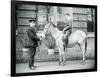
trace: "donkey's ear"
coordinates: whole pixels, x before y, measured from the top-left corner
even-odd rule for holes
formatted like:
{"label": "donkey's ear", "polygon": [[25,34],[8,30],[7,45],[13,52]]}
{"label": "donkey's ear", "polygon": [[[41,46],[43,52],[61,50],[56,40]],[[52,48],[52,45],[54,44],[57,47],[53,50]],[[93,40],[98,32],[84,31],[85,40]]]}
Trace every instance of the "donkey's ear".
{"label": "donkey's ear", "polygon": [[55,27],[57,27],[57,25],[53,24],[51,24]]}
{"label": "donkey's ear", "polygon": [[52,16],[49,17],[49,22],[53,22],[54,21],[54,17]]}

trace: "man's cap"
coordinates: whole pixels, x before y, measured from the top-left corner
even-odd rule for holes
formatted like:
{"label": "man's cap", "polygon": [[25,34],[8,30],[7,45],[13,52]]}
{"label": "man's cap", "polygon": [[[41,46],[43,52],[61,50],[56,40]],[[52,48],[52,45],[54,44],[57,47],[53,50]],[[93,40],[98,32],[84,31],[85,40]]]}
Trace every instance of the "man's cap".
{"label": "man's cap", "polygon": [[36,18],[29,20],[29,22],[33,22],[32,21],[36,22]]}
{"label": "man's cap", "polygon": [[64,14],[67,15],[71,15],[68,13]]}

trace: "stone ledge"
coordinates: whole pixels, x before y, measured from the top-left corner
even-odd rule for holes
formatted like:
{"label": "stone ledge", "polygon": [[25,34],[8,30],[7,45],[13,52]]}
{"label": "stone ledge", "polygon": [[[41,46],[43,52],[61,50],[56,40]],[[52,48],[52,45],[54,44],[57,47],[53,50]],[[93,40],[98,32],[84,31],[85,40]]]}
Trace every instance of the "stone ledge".
{"label": "stone ledge", "polygon": [[94,39],[95,36],[94,32],[88,32],[87,37],[93,37]]}

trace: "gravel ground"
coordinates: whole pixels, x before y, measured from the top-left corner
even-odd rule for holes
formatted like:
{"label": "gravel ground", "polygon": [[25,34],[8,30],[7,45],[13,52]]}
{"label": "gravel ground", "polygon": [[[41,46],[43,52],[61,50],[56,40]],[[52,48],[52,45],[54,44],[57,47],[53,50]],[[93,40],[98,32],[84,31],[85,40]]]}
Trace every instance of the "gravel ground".
{"label": "gravel ground", "polygon": [[23,73],[28,72],[26,73],[31,72],[39,72],[52,71],[66,70],[71,70],[84,69],[90,69],[94,67],[94,60],[86,60],[84,64],[82,64],[82,60],[75,60],[71,61],[66,61],[65,65],[66,64],[65,66],[60,66],[58,65],[58,61],[42,62],[37,62],[34,64],[38,67],[34,70],[30,70],[28,67],[28,63],[24,63],[16,64],[16,73]]}

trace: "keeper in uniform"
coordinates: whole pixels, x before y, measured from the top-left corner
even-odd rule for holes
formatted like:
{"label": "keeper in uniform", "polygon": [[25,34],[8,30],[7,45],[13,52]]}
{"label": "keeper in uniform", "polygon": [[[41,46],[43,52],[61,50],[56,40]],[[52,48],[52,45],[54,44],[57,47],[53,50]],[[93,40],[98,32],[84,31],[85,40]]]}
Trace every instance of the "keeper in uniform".
{"label": "keeper in uniform", "polygon": [[29,20],[30,26],[31,27],[27,30],[27,34],[28,36],[30,41],[29,42],[29,51],[30,55],[29,64],[29,68],[33,70],[37,69],[36,68],[36,66],[34,64],[34,58],[36,53],[36,49],[38,46],[38,41],[40,41],[40,39],[36,34],[36,19],[32,19],[34,20]]}

